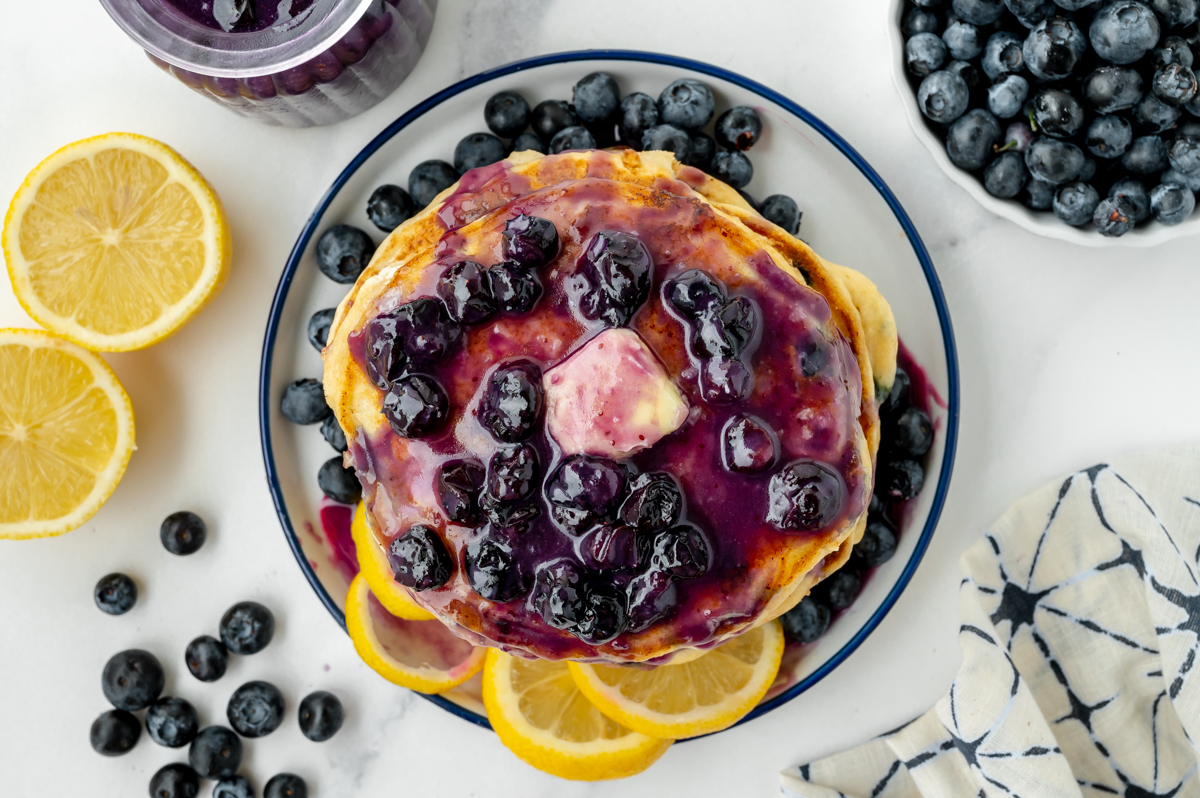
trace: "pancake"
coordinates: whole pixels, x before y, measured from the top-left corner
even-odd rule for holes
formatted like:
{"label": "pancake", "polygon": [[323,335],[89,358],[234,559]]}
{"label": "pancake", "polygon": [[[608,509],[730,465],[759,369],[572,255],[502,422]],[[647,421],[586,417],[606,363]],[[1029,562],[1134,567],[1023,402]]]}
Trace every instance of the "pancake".
{"label": "pancake", "polygon": [[[864,530],[879,439],[878,400],[893,383],[897,342],[891,310],[870,281],[857,272],[825,262],[803,243],[758,215],[735,190],[662,152],[590,150],[548,156],[527,152],[470,172],[387,238],[338,309],[324,354],[326,397],[351,445],[346,457],[363,484],[369,523],[381,547],[433,533],[449,555],[446,582],[413,592],[414,600],[470,642],[533,657],[616,662],[665,661],[682,650],[709,648],[794,606],[816,583],[842,565]],[[491,268],[506,258],[505,228],[518,216],[549,220],[559,236],[556,255],[536,272],[544,291],[533,310],[456,328],[445,357],[434,365],[410,368],[442,386],[447,418],[432,430],[405,438],[382,412],[390,383],[368,367],[368,337],[416,300],[435,297],[444,271],[463,260]],[[674,483],[683,497],[682,517],[672,519],[672,534],[628,526],[628,506],[582,516],[554,492],[581,458],[617,465],[624,491],[660,478]],[[713,388],[731,365],[716,354],[704,361],[699,333],[669,292],[696,269],[725,288],[727,301],[760,321],[739,360],[752,375],[727,397]],[[452,522],[442,494],[445,471],[464,461],[483,469],[523,447],[536,466],[535,493],[520,500],[523,515],[466,524]],[[493,376],[516,363],[553,393],[556,378],[570,387],[523,442],[497,440],[479,419]],[[588,312],[598,300],[586,266],[612,231],[637,240],[650,258],[648,297],[626,317]],[[615,638],[588,632],[551,606],[564,589],[627,615]],[[788,493],[786,473],[825,485],[830,500],[799,528],[778,497]],[[760,471],[730,470],[730,442],[735,429],[773,437],[776,456]],[[484,554],[496,539],[514,588],[485,599],[478,586]],[[594,439],[601,423],[579,407],[620,407],[627,392],[639,410],[605,428],[607,440]],[[617,441],[670,417],[666,434],[644,446]],[[625,355],[620,368],[603,360]]]}

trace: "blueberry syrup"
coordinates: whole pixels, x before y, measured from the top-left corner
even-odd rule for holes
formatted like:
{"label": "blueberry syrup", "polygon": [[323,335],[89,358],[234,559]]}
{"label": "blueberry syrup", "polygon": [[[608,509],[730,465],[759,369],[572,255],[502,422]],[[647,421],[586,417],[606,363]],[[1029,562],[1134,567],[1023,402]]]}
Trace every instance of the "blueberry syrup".
{"label": "blueberry syrup", "polygon": [[314,5],[316,0],[165,0],[166,3],[190,19],[212,29],[241,33],[257,32],[278,26],[282,27],[305,16]]}
{"label": "blueberry syrup", "polygon": [[355,508],[350,505],[342,504],[323,497],[320,503],[318,512],[325,544],[330,552],[332,563],[339,573],[348,580],[352,580],[359,570],[355,546],[351,532],[351,526]]}

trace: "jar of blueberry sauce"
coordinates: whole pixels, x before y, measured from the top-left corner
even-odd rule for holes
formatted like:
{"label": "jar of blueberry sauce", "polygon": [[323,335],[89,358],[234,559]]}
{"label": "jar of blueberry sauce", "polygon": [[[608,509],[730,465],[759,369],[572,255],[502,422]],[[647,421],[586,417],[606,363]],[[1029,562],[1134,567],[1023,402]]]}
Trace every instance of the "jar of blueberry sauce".
{"label": "jar of blueberry sauce", "polygon": [[303,127],[336,123],[369,109],[393,91],[411,73],[429,38],[438,0],[100,0],[110,15],[146,52],[151,61],[185,85],[236,112],[267,124]]}

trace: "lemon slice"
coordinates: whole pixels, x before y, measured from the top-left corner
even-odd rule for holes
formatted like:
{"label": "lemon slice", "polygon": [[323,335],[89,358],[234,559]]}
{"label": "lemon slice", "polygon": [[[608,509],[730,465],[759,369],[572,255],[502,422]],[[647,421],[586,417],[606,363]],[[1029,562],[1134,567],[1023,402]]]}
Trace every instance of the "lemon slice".
{"label": "lemon slice", "polygon": [[682,739],[721,730],[734,724],[754,707],[772,684],[778,672],[784,647],[784,635],[777,619],[750,630],[691,661],[648,668],[636,668],[595,664],[568,663],[571,673],[579,688],[601,712],[633,730],[652,736]]}
{"label": "lemon slice", "polygon": [[360,501],[353,517],[351,530],[360,570],[376,599],[393,615],[406,620],[417,621],[432,621],[436,617],[416,603],[406,587],[395,581],[392,570],[382,546],[376,539],[367,525],[365,503]]}
{"label": "lemon slice", "polygon": [[413,621],[393,616],[375,597],[361,572],[351,583],[346,600],[346,626],[356,650],[364,661],[384,678],[394,683],[422,693],[441,693],[463,683],[482,669],[486,650],[474,647],[451,632],[439,621]]}
{"label": "lemon slice", "polygon": [[230,259],[230,237],[224,212],[214,191],[197,171],[175,151],[158,141],[134,134],[112,133],[71,143],[49,156],[29,174],[11,202],[4,224],[3,249],[15,294],[26,311],[46,328],[94,351],[123,351],[143,348],[170,335],[210,300],[226,277]]}
{"label": "lemon slice", "polygon": [[0,538],[34,538],[61,534],[82,525],[103,505],[121,479],[134,446],[134,421],[130,400],[111,369],[97,355],[42,331],[0,329]]}
{"label": "lemon slice", "polygon": [[567,779],[591,781],[626,777],[643,771],[660,758],[673,742],[668,739],[656,739],[632,731],[600,713],[577,688],[566,663],[543,660],[522,660],[495,649],[488,649],[483,678],[483,699],[490,722],[502,742],[519,757],[537,769]]}

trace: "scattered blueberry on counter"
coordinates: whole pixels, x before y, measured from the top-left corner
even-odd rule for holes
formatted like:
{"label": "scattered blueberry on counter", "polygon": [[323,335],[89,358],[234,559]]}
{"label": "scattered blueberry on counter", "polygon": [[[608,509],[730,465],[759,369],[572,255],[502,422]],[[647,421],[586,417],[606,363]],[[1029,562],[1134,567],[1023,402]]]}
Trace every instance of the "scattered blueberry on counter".
{"label": "scattered blueberry on counter", "polygon": [[94,600],[99,609],[109,615],[121,615],[129,611],[135,605],[138,595],[136,585],[131,578],[124,574],[118,573],[112,573],[101,578],[97,583],[94,589]]}
{"label": "scattered blueberry on counter", "polygon": [[228,651],[240,655],[253,655],[264,649],[270,642],[274,634],[275,625],[274,616],[268,608],[254,601],[242,601],[229,608],[222,617],[219,626],[221,640]]}
{"label": "scattered blueberry on counter", "polygon": [[238,688],[230,698],[227,707],[227,718],[231,726],[239,735],[249,738],[262,737],[276,730],[282,722],[285,708],[283,695],[274,685],[263,681],[251,681]]}
{"label": "scattered blueberry on counter", "polygon": [[195,798],[199,795],[200,785],[200,777],[192,767],[178,763],[174,763],[165,766],[156,772],[150,780],[149,793],[152,798]]}
{"label": "scattered blueberry on counter", "polygon": [[188,511],[179,511],[166,517],[160,527],[160,540],[168,552],[181,556],[193,554],[204,545],[207,535],[207,528],[203,520],[196,514]]}
{"label": "scattered blueberry on counter", "polygon": [[222,642],[208,635],[202,635],[192,640],[188,645],[185,652],[185,663],[189,671],[194,677],[203,682],[210,682],[218,680],[224,675],[227,665],[227,649]]}
{"label": "scattered blueberry on counter", "polygon": [[151,739],[160,745],[172,748],[179,748],[192,742],[198,732],[199,722],[195,709],[188,701],[175,697],[161,697],[148,708],[145,720],[147,731]]}
{"label": "scattered blueberry on counter", "polygon": [[264,789],[263,798],[307,798],[308,794],[307,784],[301,777],[290,773],[281,773],[272,777],[267,783]]}
{"label": "scattered blueberry on counter", "polygon": [[[1000,199],[1018,200],[1035,211],[1050,211],[1068,225],[1090,228],[1105,236],[1118,237],[1151,218],[1163,225],[1178,225],[1192,214],[1200,184],[1200,159],[1187,156],[1200,150],[1200,130],[1189,118],[1200,116],[1197,76],[1192,69],[1200,37],[1194,0],[1081,0],[915,0],[899,21],[905,44],[905,63],[918,104],[930,127],[944,140],[952,163],[979,176],[987,192]],[[1119,200],[1130,180],[1139,183],[1147,212]],[[967,78],[980,72],[987,78],[974,87]],[[1000,120],[1017,120],[1002,134]]]}
{"label": "scattered blueberry on counter", "polygon": [[255,792],[251,783],[245,776],[235,775],[229,778],[218,781],[213,789],[212,798],[255,798]]}
{"label": "scattered blueberry on counter", "polygon": [[199,732],[190,744],[188,757],[191,767],[200,777],[210,779],[224,779],[234,776],[240,766],[243,752],[241,740],[232,730],[221,726],[209,726]]}
{"label": "scattered blueberry on counter", "polygon": [[145,709],[159,697],[164,685],[164,673],[158,660],[148,652],[137,648],[113,654],[103,669],[101,685],[105,696],[114,707],[130,712]]}
{"label": "scattered blueberry on counter", "polygon": [[117,756],[125,754],[135,746],[141,734],[141,724],[137,717],[128,711],[119,709],[105,711],[93,722],[90,732],[90,743],[95,751],[105,756]]}
{"label": "scattered blueberry on counter", "polygon": [[324,742],[333,737],[341,727],[345,718],[343,706],[336,696],[326,691],[316,691],[306,696],[299,705],[298,718],[301,730],[305,737],[314,742]]}

